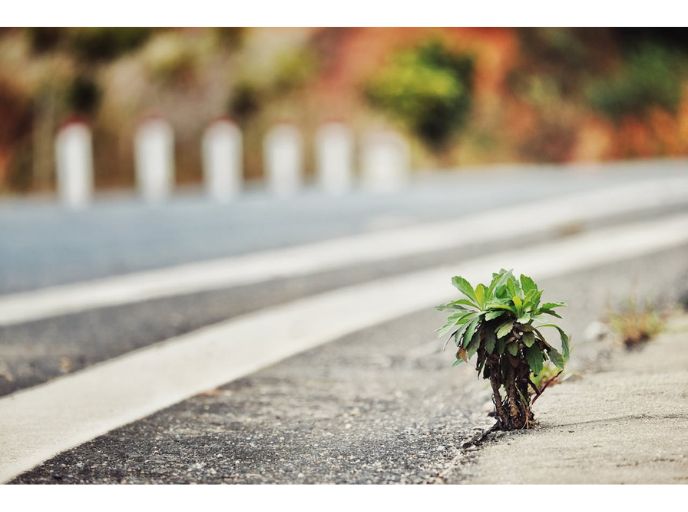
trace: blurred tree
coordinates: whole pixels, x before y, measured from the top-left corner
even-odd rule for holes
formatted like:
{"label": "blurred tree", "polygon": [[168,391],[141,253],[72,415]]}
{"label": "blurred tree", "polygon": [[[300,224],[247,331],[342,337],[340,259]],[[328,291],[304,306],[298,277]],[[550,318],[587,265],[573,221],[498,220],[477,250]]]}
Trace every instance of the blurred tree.
{"label": "blurred tree", "polygon": [[601,76],[614,62],[616,45],[614,35],[608,28],[522,28],[517,31],[520,50],[506,81],[514,111],[519,120],[505,124],[520,158],[525,161],[562,162],[570,160],[574,155],[586,109],[583,88],[591,76]]}
{"label": "blurred tree", "polygon": [[241,81],[233,87],[233,92],[228,104],[228,109],[230,116],[238,121],[242,125],[247,122],[259,112],[262,102],[262,94],[258,87],[246,81]]}
{"label": "blurred tree", "polygon": [[271,88],[276,95],[283,94],[301,86],[306,83],[308,79],[312,77],[317,69],[317,64],[315,56],[306,48],[299,48],[278,54],[275,60],[275,71],[272,80]]}
{"label": "blurred tree", "polygon": [[627,116],[643,116],[654,106],[675,113],[681,99],[682,78],[685,73],[685,63],[680,55],[674,50],[653,42],[646,41],[631,50],[621,66],[609,76],[592,80],[587,90],[587,97],[591,107],[616,122]]}
{"label": "blurred tree", "polygon": [[158,34],[149,41],[143,52],[143,59],[151,76],[165,86],[183,85],[193,79],[194,71],[201,49],[197,39],[190,40],[180,33],[176,32],[167,32],[162,34]]}
{"label": "blurred tree", "polygon": [[688,53],[688,31],[682,27],[621,27],[609,29],[617,40],[622,50],[634,50],[640,45],[650,42],[663,46],[673,48],[684,53]]}
{"label": "blurred tree", "polygon": [[444,149],[452,136],[460,131],[466,124],[472,101],[474,61],[471,56],[452,52],[439,41],[433,40],[411,49],[401,51],[393,55],[388,64],[373,75],[365,85],[364,92],[367,99],[372,106],[388,113],[401,121],[432,150],[437,151]]}
{"label": "blurred tree", "polygon": [[222,45],[232,49],[238,48],[242,43],[247,29],[243,27],[223,27],[214,29],[219,41]]}
{"label": "blurred tree", "polygon": [[76,76],[70,85],[67,91],[67,104],[68,108],[78,114],[87,115],[93,114],[99,103],[101,95],[100,89],[96,82],[89,75],[81,74]]}
{"label": "blurred tree", "polygon": [[65,33],[65,29],[54,27],[35,27],[35,28],[26,28],[32,51],[36,53],[42,53],[52,51],[56,48],[62,39]]}
{"label": "blurred tree", "polygon": [[152,33],[154,29],[138,27],[121,28],[113,27],[101,28],[93,27],[67,28],[66,40],[70,51],[84,61],[95,62],[111,60],[137,48],[143,44]]}
{"label": "blurred tree", "polygon": [[54,181],[53,138],[61,120],[74,113],[93,119],[96,115],[102,93],[100,71],[108,64],[125,54],[139,48],[147,39],[154,29],[144,28],[116,28],[81,27],[77,28],[32,28],[22,29],[22,34],[28,41],[29,47],[40,70],[35,76],[32,93],[31,110],[32,114],[30,143],[27,148],[31,156],[21,158],[13,164],[25,174],[30,173],[30,178],[22,179],[22,185],[15,188],[24,188],[25,183],[36,189],[49,189]]}
{"label": "blurred tree", "polygon": [[528,88],[534,74],[551,83],[556,89],[556,94],[564,96],[575,96],[578,92],[580,84],[589,73],[594,73],[604,68],[604,55],[596,51],[596,47],[607,45],[611,40],[608,33],[600,29],[544,28],[523,28],[518,30],[518,36],[520,49],[519,58],[508,77],[508,83],[511,90],[518,94],[522,94],[524,88]]}
{"label": "blurred tree", "polygon": [[26,142],[26,134],[30,132],[32,120],[30,100],[12,84],[4,80],[0,80],[0,117],[2,121],[0,125],[0,190],[9,181],[18,188],[26,189],[30,183],[26,181],[19,184],[18,179],[31,177],[29,172],[10,174],[10,162]]}

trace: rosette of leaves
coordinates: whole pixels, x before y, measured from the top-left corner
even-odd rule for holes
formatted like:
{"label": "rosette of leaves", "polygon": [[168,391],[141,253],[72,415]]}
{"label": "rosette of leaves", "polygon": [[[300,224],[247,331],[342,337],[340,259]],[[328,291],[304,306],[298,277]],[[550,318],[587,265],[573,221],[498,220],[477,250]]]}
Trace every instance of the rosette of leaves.
{"label": "rosette of leaves", "polygon": [[[457,348],[455,366],[477,355],[476,366],[477,373],[490,380],[498,423],[497,427],[504,430],[528,428],[533,424],[529,386],[538,397],[541,392],[531,379],[531,373],[537,375],[542,372],[545,361],[550,361],[562,371],[569,357],[569,336],[557,325],[543,320],[550,316],[561,318],[555,310],[565,305],[561,302],[540,303],[542,292],[532,278],[522,274],[518,279],[509,271],[503,269],[493,275],[489,285],[479,284],[474,288],[465,278],[458,276],[452,277],[452,284],[462,293],[463,297],[437,307],[440,311],[450,311],[447,321],[438,331],[442,337],[448,335],[445,345],[452,339]],[[561,352],[550,343],[542,332],[543,328],[552,328],[558,331],[561,343]]]}

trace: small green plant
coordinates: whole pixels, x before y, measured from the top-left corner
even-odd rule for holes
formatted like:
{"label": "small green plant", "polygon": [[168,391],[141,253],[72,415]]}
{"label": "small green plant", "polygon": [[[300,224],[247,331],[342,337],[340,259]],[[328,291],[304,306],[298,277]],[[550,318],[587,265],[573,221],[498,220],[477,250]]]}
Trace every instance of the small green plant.
{"label": "small green plant", "polygon": [[612,330],[618,337],[626,348],[631,349],[636,347],[649,340],[661,332],[664,326],[664,319],[660,313],[649,305],[639,305],[635,299],[630,299],[625,306],[616,311],[609,313],[608,318],[609,324]]}
{"label": "small green plant", "polygon": [[[542,292],[531,278],[523,274],[517,279],[512,272],[503,269],[493,275],[489,285],[479,284],[474,288],[467,280],[459,276],[452,277],[452,283],[465,297],[437,307],[441,311],[450,311],[447,321],[438,331],[441,336],[448,335],[445,345],[452,339],[457,347],[455,365],[468,361],[477,354],[476,371],[491,382],[498,428],[505,430],[528,428],[533,424],[529,386],[539,395],[541,391],[531,379],[531,372],[537,376],[543,372],[545,361],[550,361],[562,371],[569,357],[569,336],[556,324],[539,322],[545,314],[561,318],[555,309],[565,305],[560,302],[540,303]],[[558,331],[561,339],[561,353],[550,344],[539,329],[551,326]],[[506,395],[502,399],[502,388]]]}
{"label": "small green plant", "polygon": [[561,382],[560,377],[563,370],[557,367],[549,361],[546,361],[543,365],[542,369],[537,375],[531,371],[530,378],[532,385],[532,393],[533,397],[531,402],[531,406],[547,387],[556,385]]}

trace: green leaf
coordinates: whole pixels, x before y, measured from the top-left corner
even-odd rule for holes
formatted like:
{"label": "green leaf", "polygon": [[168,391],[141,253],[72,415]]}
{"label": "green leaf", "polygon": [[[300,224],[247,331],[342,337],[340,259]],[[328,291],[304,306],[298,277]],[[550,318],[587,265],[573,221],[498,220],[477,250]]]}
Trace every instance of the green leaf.
{"label": "green leaf", "polygon": [[447,322],[447,323],[443,325],[440,329],[437,330],[438,335],[441,339],[445,334],[458,330],[459,326],[460,325],[455,322]]}
{"label": "green leaf", "polygon": [[459,347],[462,345],[463,337],[468,326],[468,324],[463,324],[458,330],[455,338],[456,346]]}
{"label": "green leaf", "polygon": [[533,346],[535,341],[535,337],[533,333],[531,332],[525,332],[523,335],[522,340],[525,346],[529,347]]}
{"label": "green leaf", "polygon": [[471,315],[475,313],[469,311],[463,310],[450,314],[447,318],[447,323],[452,323],[456,324],[461,323],[462,319]]}
{"label": "green leaf", "polygon": [[510,277],[507,281],[507,286],[509,293],[512,297],[518,295],[520,295],[520,285],[516,279],[512,276],[510,276]]}
{"label": "green leaf", "polygon": [[478,308],[478,306],[473,302],[469,300],[465,299],[460,299],[458,300],[449,302],[436,307],[437,310],[441,311],[449,309],[467,310],[462,306],[467,306],[473,308]]}
{"label": "green leaf", "polygon": [[512,330],[514,321],[510,320],[500,325],[496,332],[497,338],[502,338],[508,334]]}
{"label": "green leaf", "polygon": [[532,318],[529,314],[525,314],[523,315],[517,319],[517,322],[521,324],[528,324],[532,319]]}
{"label": "green leaf", "polygon": [[482,284],[478,284],[475,289],[475,293],[476,301],[479,307],[482,309],[484,308],[486,298],[486,294],[487,288]]}
{"label": "green leaf", "polygon": [[537,291],[537,286],[533,280],[533,279],[526,275],[522,274],[520,276],[520,282],[524,293],[527,294],[531,291]]}
{"label": "green leaf", "polygon": [[516,356],[518,353],[518,343],[516,342],[512,342],[507,345],[507,349],[509,353],[513,356]]}
{"label": "green leaf", "polygon": [[561,330],[562,338],[562,354],[565,363],[569,361],[570,356],[569,337],[562,331]]}
{"label": "green leaf", "polygon": [[515,308],[508,304],[504,304],[495,302],[492,302],[486,305],[486,309],[491,310],[502,310],[509,311],[513,313],[516,313]]}
{"label": "green leaf", "polygon": [[512,298],[512,300],[518,311],[519,310],[520,310],[522,306],[522,300],[518,295],[514,295]]}
{"label": "green leaf", "polygon": [[496,349],[498,354],[500,355],[504,353],[506,345],[506,340],[507,339],[503,338],[502,339],[498,339]]}
{"label": "green leaf", "polygon": [[[455,314],[449,316],[447,321],[441,328],[437,329],[438,336],[441,337],[455,329],[458,330],[458,327],[466,323],[480,314],[476,312],[464,312]],[[457,318],[455,316],[459,314],[462,315]]]}
{"label": "green leaf", "polygon": [[479,321],[480,321],[479,316],[469,323],[464,334],[462,346],[466,347],[467,345],[472,339]]}
{"label": "green leaf", "polygon": [[[559,327],[555,324],[543,324],[538,326],[538,328],[545,327],[550,327],[555,328],[559,332],[562,345],[562,351],[563,363],[567,362],[570,356],[569,339],[568,335]],[[560,368],[564,368],[561,365]]]}
{"label": "green leaf", "polygon": [[554,348],[550,348],[547,350],[547,354],[550,360],[560,369],[564,369],[565,363],[563,356]]}
{"label": "green leaf", "polygon": [[512,277],[512,272],[504,269],[501,269],[499,273],[493,274],[493,278],[490,284],[489,289],[490,295],[494,296],[500,288],[504,286],[509,278]]}
{"label": "green leaf", "polygon": [[470,359],[477,351],[479,347],[480,343],[480,332],[478,329],[473,335],[466,348],[467,354],[467,358]]}
{"label": "green leaf", "polygon": [[458,342],[457,335],[458,330],[457,330],[448,337],[447,338],[442,348],[442,352],[443,351],[445,350],[448,343],[452,338],[455,338],[455,344]]}
{"label": "green leaf", "polygon": [[558,302],[554,303],[546,303],[541,306],[541,309],[552,309],[565,306],[565,303],[563,302]]}
{"label": "green leaf", "polygon": [[456,326],[457,325],[462,325],[467,323],[471,320],[479,316],[479,313],[474,311],[467,311],[469,312],[465,312],[454,321]]}
{"label": "green leaf", "polygon": [[453,301],[453,304],[462,306],[466,306],[474,308],[477,308],[477,306],[473,301],[465,299],[459,299],[455,301]]}
{"label": "green leaf", "polygon": [[558,318],[562,318],[559,314],[552,310],[541,310],[540,312],[544,314],[548,314],[554,316]]}
{"label": "green leaf", "polygon": [[539,290],[531,290],[525,295],[524,304],[524,309],[531,311],[536,311],[542,292]]}
{"label": "green leaf", "polygon": [[459,364],[463,363],[463,360],[461,359],[457,359],[453,362],[452,366],[454,367],[459,365]]}
{"label": "green leaf", "polygon": [[485,337],[485,349],[488,354],[492,354],[495,348],[496,342],[497,341],[495,333],[493,330],[488,328]]}
{"label": "green leaf", "polygon": [[438,337],[442,337],[447,333],[451,331],[455,328],[457,327],[455,323],[451,322],[448,322],[438,329],[436,330]]}
{"label": "green leaf", "polygon": [[535,345],[534,345],[527,348],[525,352],[527,362],[532,372],[537,375],[542,371],[543,365],[543,355],[540,349]]}
{"label": "green leaf", "polygon": [[506,312],[502,310],[499,311],[489,311],[489,312],[485,314],[485,320],[488,321],[492,320],[501,316]]}
{"label": "green leaf", "polygon": [[469,298],[476,302],[475,292],[471,284],[467,280],[460,276],[454,276],[452,279],[452,284],[460,291]]}

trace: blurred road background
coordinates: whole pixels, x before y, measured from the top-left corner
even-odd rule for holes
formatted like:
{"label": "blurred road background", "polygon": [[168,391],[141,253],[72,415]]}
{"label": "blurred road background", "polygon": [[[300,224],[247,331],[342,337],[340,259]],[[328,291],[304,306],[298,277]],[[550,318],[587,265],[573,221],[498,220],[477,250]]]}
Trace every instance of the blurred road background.
{"label": "blurred road background", "polygon": [[[591,371],[611,350],[594,337],[595,321],[634,298],[655,308],[674,307],[688,292],[688,106],[685,31],[654,29],[82,29],[1,29],[0,34],[0,480],[30,483],[332,482],[341,483],[434,482],[449,470],[461,482],[471,457],[470,440],[490,423],[487,387],[466,368],[455,369],[433,333],[443,317],[431,307],[451,297],[450,277],[458,273],[483,281],[500,266],[531,274],[544,285],[545,299],[567,301],[564,324],[573,335],[572,372]],[[208,124],[225,115],[241,133],[241,152],[232,153],[240,191],[220,201],[209,197],[202,144]],[[321,188],[322,163],[314,156],[317,127],[334,120],[354,133],[349,166],[333,167],[353,184],[334,195]],[[71,126],[89,128],[77,142],[90,187],[84,203],[63,202],[60,135]],[[366,185],[365,141],[368,133],[394,134],[396,153],[377,164],[394,186],[382,192]],[[155,166],[136,155],[140,124],[164,119],[162,155]],[[275,125],[295,127],[303,138],[288,136],[275,165],[264,145]],[[140,176],[167,170],[170,188],[155,201],[148,200]],[[274,172],[297,180],[275,185]]]}
{"label": "blurred road background", "polygon": [[[173,128],[176,184],[190,187],[202,180],[200,137],[212,120],[228,115],[242,130],[244,141],[244,177],[254,183],[265,174],[262,149],[265,134],[274,123],[291,121],[303,132],[306,148],[312,148],[314,131],[326,121],[339,120],[360,132],[384,128],[399,129],[410,144],[415,168],[467,166],[501,163],[591,161],[685,155],[688,147],[688,97],[685,93],[686,53],[688,43],[684,29],[655,29],[367,28],[123,29],[96,28],[4,29],[0,32],[0,191],[6,194],[51,193],[55,187],[54,135],[65,123],[79,118],[93,128],[94,181],[98,192],[135,187],[134,136],[141,121],[155,114],[167,120]],[[310,149],[304,158],[307,176],[314,175],[314,157]]]}

